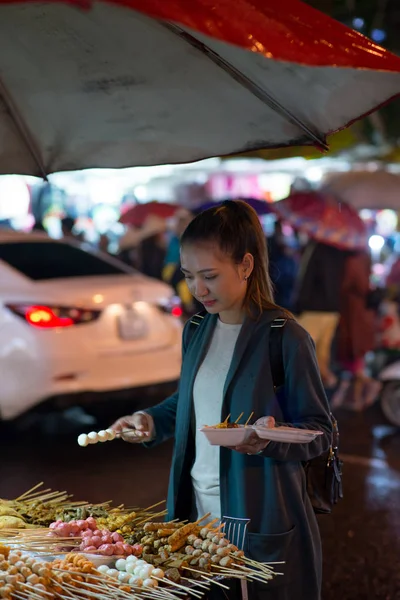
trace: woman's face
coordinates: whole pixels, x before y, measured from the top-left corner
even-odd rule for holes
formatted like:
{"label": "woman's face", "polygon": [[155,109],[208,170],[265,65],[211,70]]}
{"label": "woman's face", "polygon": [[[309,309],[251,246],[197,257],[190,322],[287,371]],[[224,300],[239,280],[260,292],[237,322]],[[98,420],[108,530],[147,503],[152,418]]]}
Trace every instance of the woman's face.
{"label": "woman's face", "polygon": [[250,275],[253,267],[253,258],[251,254],[246,254],[241,264],[235,264],[230,257],[223,253],[214,244],[187,244],[181,250],[181,267],[191,293],[206,309],[210,314],[219,314],[222,321],[228,323],[239,323],[243,321],[244,312],[243,305],[247,287],[247,281],[245,277]]}

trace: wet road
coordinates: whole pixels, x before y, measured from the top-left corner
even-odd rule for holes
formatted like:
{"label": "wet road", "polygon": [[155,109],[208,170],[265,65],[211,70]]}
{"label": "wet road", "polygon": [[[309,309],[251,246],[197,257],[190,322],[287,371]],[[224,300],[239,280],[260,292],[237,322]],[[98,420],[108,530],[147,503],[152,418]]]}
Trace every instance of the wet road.
{"label": "wet road", "polygon": [[[345,498],[336,508],[333,515],[319,518],[324,548],[324,579],[323,600],[400,600],[400,433],[386,424],[378,407],[372,407],[365,413],[337,412],[341,431],[341,448],[345,463]],[[171,452],[170,443],[150,451],[120,441],[83,448],[77,447],[75,431],[68,434],[52,435],[3,434],[0,441],[0,497],[15,497],[39,481],[44,481],[47,487],[60,490],[67,490],[77,498],[99,502],[111,499],[116,503],[146,506],[165,498]],[[112,414],[100,416],[99,426],[107,425]],[[114,407],[117,417],[122,407]],[[96,427],[81,427],[83,432]]]}

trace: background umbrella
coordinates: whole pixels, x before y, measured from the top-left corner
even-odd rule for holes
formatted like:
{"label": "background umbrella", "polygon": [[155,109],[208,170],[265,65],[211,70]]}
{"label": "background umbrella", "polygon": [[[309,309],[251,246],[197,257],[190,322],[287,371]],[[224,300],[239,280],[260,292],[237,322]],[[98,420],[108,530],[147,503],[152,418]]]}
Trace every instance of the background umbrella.
{"label": "background umbrella", "polygon": [[122,0],[114,2],[34,2],[22,1],[0,3],[0,99],[4,109],[0,111],[0,172],[38,174],[91,167],[116,167],[193,161],[206,157],[281,146],[311,144],[326,149],[326,135],[343,127],[400,93],[400,59],[353,31],[297,0],[218,0],[176,0],[169,2],[154,0]]}
{"label": "background umbrella", "polygon": [[171,204],[153,201],[148,203],[135,205],[129,209],[120,217],[119,222],[126,225],[130,225],[136,227],[141,227],[150,216],[166,219],[173,217],[177,210],[179,210],[181,207]]}
{"label": "background umbrella", "polygon": [[[265,201],[257,199],[247,198],[237,198],[237,200],[242,200],[248,204],[256,211],[258,215],[265,215],[271,213],[270,204]],[[197,214],[203,211],[216,206],[220,206],[222,203],[222,201],[218,202],[208,202],[195,209],[193,212]]]}
{"label": "background umbrella", "polygon": [[400,176],[386,171],[377,171],[373,172],[351,172],[328,175],[322,188],[322,192],[330,193],[339,199],[346,202],[358,210],[363,209],[369,209],[374,210],[387,209],[400,210]]}
{"label": "background umbrella", "polygon": [[282,220],[290,224],[296,229],[304,232],[314,239],[341,249],[356,249],[365,250],[367,246],[367,234],[365,225],[355,210],[346,204],[337,202],[333,197],[312,192],[294,193],[284,200],[271,204],[272,211]]}

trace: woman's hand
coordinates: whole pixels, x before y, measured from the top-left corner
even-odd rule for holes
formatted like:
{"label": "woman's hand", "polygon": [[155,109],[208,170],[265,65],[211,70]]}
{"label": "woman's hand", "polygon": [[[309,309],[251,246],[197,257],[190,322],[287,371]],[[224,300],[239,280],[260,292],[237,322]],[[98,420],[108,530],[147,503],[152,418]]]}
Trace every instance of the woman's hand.
{"label": "woman's hand", "polygon": [[132,415],[122,417],[115,422],[111,427],[116,433],[120,433],[123,440],[132,443],[140,443],[144,441],[149,441],[153,437],[154,431],[154,423],[151,416],[144,412],[137,412]]}
{"label": "woman's hand", "polygon": [[[231,449],[241,453],[245,453],[250,455],[254,455],[259,454],[265,449],[269,442],[268,440],[260,439],[254,430],[247,439],[245,443],[239,446],[233,447]],[[256,421],[256,425],[258,425],[266,427],[271,428],[275,427],[275,421],[274,417],[268,416],[260,418]]]}

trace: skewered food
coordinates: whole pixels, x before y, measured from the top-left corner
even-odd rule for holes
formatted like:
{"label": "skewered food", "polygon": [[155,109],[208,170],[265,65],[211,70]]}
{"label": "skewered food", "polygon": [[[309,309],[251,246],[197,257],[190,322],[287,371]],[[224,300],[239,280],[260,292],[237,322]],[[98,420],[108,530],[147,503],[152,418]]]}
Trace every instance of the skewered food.
{"label": "skewered food", "polygon": [[96,521],[92,516],[85,520],[73,521],[66,523],[59,520],[50,525],[50,531],[48,535],[52,537],[71,538],[83,538],[79,546],[79,550],[86,553],[94,553],[108,556],[117,555],[121,556],[134,554],[139,555],[142,551],[142,546],[138,545],[132,545],[125,543],[124,538],[118,533],[106,529],[98,530]]}
{"label": "skewered food", "polygon": [[99,442],[103,442],[110,441],[114,440],[117,435],[115,431],[111,429],[103,430],[97,432],[93,431],[87,434],[80,434],[77,439],[78,444],[82,447],[85,447],[90,444],[95,444]]}

